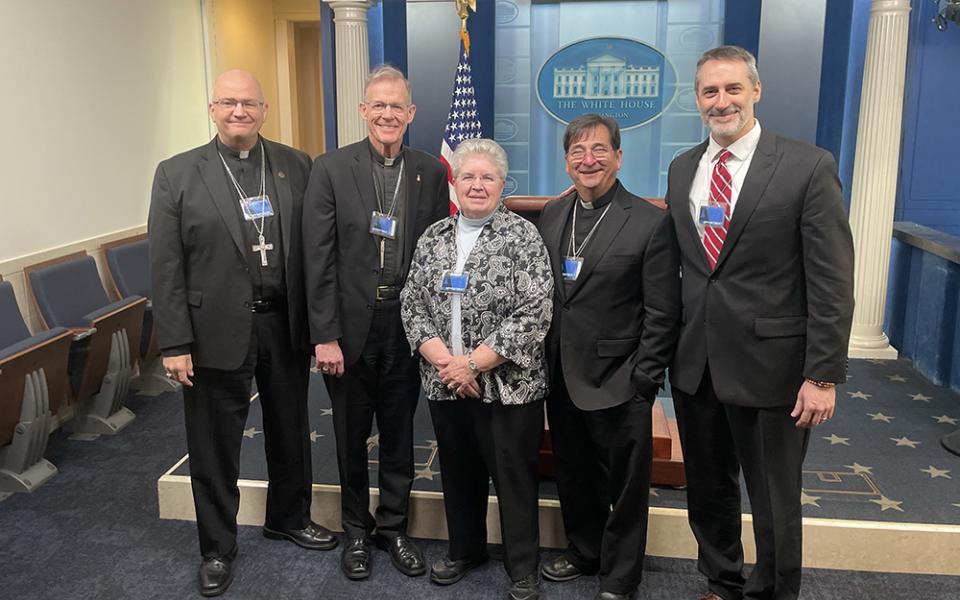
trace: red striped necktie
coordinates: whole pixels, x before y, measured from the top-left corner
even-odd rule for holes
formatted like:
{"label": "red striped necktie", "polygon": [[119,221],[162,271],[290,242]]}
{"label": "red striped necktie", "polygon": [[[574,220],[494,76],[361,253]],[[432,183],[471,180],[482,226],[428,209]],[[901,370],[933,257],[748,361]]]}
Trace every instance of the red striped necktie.
{"label": "red striped necktie", "polygon": [[710,203],[724,208],[724,217],[722,226],[716,226],[706,225],[703,243],[711,269],[715,268],[720,253],[729,227],[731,212],[732,177],[726,167],[725,162],[732,154],[724,148],[719,155],[711,176],[709,197]]}

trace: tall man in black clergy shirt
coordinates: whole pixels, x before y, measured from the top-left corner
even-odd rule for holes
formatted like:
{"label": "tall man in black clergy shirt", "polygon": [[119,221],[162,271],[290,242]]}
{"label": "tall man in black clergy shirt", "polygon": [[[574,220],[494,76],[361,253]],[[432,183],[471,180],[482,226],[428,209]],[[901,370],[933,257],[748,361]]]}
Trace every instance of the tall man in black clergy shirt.
{"label": "tall man in black clergy shirt", "polygon": [[[371,535],[377,546],[388,551],[395,567],[408,576],[422,575],[427,568],[421,552],[406,535],[409,495],[413,479],[413,419],[419,395],[418,361],[409,346],[401,323],[399,297],[419,235],[431,224],[449,214],[447,171],[436,158],[402,145],[403,136],[415,113],[408,84],[400,70],[382,65],[368,76],[360,112],[369,129],[367,139],[318,157],[313,166],[305,198],[303,223],[309,327],[318,367],[323,373],[332,402],[341,490],[342,525],[347,537],[340,566],[349,579],[365,579],[371,572],[369,545]],[[379,503],[375,517],[369,514],[368,440],[375,416],[379,437]]]}
{"label": "tall man in black clergy shirt", "polygon": [[577,191],[545,206],[539,227],[550,255],[556,281],[554,317],[546,342],[552,384],[547,406],[562,515],[569,544],[566,552],[541,568],[545,579],[567,582],[584,574],[599,573],[599,600],[631,598],[641,580],[646,541],[648,499],[652,461],[651,408],[672,356],[679,328],[679,261],[670,214],[627,191],[616,177],[622,161],[619,126],[612,118],[589,114],[572,120],[563,137],[567,171]]}
{"label": "tall man in black clergy shirt", "polygon": [[[697,104],[710,138],[675,159],[669,169],[667,198],[682,256],[683,325],[671,376],[688,484],[688,517],[699,546],[699,570],[708,578],[708,589],[700,600],[795,599],[799,594],[802,554],[801,471],[811,428],[833,416],[836,384],[846,380],[846,355],[853,311],[853,245],[834,159],[827,151],[762,130],[752,111],[762,92],[754,57],[743,48],[727,46],[707,51],[698,61],[695,86]],[[750,501],[758,561],[746,581],[742,573],[740,474],[742,468]]]}
{"label": "tall man in black clergy shirt", "polygon": [[238,474],[241,439],[250,404],[251,380],[256,377],[262,413],[269,484],[263,533],[267,538],[289,540],[307,549],[331,549],[338,541],[332,533],[310,521],[311,463],[307,413],[309,363],[302,270],[301,222],[302,199],[309,172],[309,157],[301,152],[258,136],[268,110],[257,79],[243,71],[230,70],[217,77],[208,109],[219,133],[211,142],[159,163],[154,180],[149,219],[153,305],[158,341],[167,373],[182,383],[192,488],[203,560],[199,572],[200,592],[207,597],[222,594],[232,581],[232,563],[237,551]]}

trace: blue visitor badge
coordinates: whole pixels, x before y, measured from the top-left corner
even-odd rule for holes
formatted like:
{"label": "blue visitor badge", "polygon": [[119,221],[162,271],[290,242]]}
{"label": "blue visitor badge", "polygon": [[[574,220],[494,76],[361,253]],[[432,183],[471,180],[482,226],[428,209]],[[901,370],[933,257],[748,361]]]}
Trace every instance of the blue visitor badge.
{"label": "blue visitor badge", "polygon": [[249,221],[256,220],[274,215],[271,203],[268,195],[259,195],[257,196],[242,198],[240,200],[241,207],[245,220]]}
{"label": "blue visitor badge", "polygon": [[700,207],[699,220],[700,225],[706,226],[719,227],[724,225],[725,213],[724,207],[717,204],[709,204]]}
{"label": "blue visitor badge", "polygon": [[397,218],[377,211],[373,211],[371,218],[370,233],[384,238],[395,239],[397,226]]}
{"label": "blue visitor badge", "polygon": [[461,294],[466,291],[469,279],[469,274],[465,272],[456,272],[447,270],[442,273],[440,287],[440,291],[450,293]]}
{"label": "blue visitor badge", "polygon": [[582,268],[584,258],[573,256],[568,256],[563,258],[562,272],[562,276],[565,281],[576,281]]}

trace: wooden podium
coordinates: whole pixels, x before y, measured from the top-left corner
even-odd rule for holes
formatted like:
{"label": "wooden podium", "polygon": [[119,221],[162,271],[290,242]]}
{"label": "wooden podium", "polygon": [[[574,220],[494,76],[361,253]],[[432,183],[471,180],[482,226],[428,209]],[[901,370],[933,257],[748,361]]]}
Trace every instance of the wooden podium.
{"label": "wooden podium", "polygon": [[[678,487],[686,486],[681,447],[676,420],[667,417],[660,402],[655,401],[652,412],[653,462],[651,484]],[[504,201],[507,208],[537,225],[542,208],[548,203],[571,192],[572,187],[558,196],[509,196]],[[543,434],[540,452],[540,473],[542,477],[554,477],[554,460],[548,422]],[[646,200],[662,209],[666,208],[664,201],[659,197]]]}

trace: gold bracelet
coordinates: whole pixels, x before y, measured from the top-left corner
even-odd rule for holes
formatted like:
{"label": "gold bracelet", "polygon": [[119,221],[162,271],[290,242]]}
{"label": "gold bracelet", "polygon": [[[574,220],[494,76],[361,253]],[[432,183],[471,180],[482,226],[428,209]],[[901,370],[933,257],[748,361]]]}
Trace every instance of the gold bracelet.
{"label": "gold bracelet", "polygon": [[806,381],[817,387],[821,389],[831,389],[836,387],[836,383],[824,381],[815,380],[807,378],[805,378],[805,382]]}

